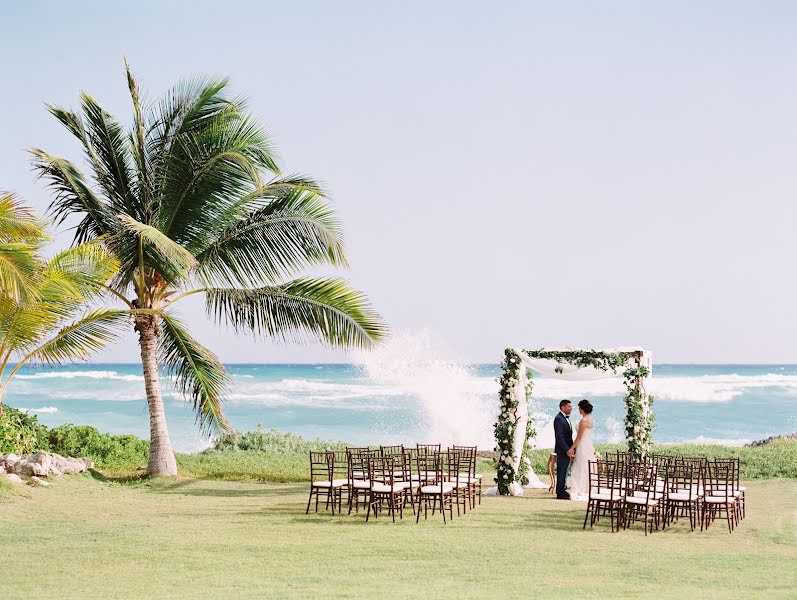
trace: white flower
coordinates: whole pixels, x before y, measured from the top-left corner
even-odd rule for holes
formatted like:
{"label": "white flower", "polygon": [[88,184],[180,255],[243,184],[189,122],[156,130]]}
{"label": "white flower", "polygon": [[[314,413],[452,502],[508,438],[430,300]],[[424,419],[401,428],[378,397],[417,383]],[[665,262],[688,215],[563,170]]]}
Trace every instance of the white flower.
{"label": "white flower", "polygon": [[629,436],[628,439],[629,442],[634,441],[634,437],[633,436]]}
{"label": "white flower", "polygon": [[510,361],[511,363],[515,363],[516,361],[516,359],[515,358],[511,358]]}

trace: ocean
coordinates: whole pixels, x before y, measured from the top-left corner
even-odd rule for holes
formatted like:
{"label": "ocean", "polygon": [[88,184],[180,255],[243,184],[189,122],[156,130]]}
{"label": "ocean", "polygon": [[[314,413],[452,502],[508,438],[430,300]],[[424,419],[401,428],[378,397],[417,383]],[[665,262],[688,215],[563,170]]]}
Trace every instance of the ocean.
{"label": "ocean", "polygon": [[[475,443],[486,449],[493,448],[492,425],[496,417],[498,364],[467,365],[443,361],[413,359],[355,364],[228,364],[233,380],[225,412],[236,429],[274,428],[307,436],[365,444],[406,442]],[[668,365],[655,365],[650,391],[655,397],[656,425],[654,443],[693,442],[741,445],[750,441],[797,430],[797,365]],[[106,432],[149,436],[142,370],[137,364],[84,364],[54,368],[22,368],[8,388],[7,404],[33,413],[47,426],[69,423],[92,425]],[[551,420],[561,398],[589,398],[595,406],[595,442],[620,442],[623,438],[623,387],[619,377],[595,381],[559,381],[536,376],[532,409],[538,428],[538,447],[552,446]],[[191,410],[166,380],[162,382],[168,424],[176,451],[195,451],[209,446],[211,441],[197,432]]]}

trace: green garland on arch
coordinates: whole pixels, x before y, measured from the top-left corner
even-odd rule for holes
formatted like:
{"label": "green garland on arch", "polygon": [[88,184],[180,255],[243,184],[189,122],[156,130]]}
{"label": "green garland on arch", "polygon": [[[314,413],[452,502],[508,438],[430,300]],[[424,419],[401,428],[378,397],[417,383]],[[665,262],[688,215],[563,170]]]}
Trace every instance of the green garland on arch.
{"label": "green garland on arch", "polygon": [[[637,363],[638,352],[621,352],[613,353],[596,350],[539,350],[521,350],[532,358],[547,359],[557,363],[557,372],[563,372],[563,364],[569,364],[581,368],[590,367],[607,372],[617,373],[618,369],[626,367],[623,377],[627,392],[624,399],[626,407],[625,429],[629,451],[640,456],[649,455],[652,445],[652,431],[655,417],[651,409],[653,397],[640,388],[642,380],[649,375],[649,370]],[[514,468],[513,441],[519,420],[517,403],[512,392],[520,382],[519,376],[522,362],[518,354],[509,347],[504,352],[499,380],[499,414],[494,426],[497,457],[497,476],[495,480],[500,494],[508,494],[510,485],[515,482],[525,484],[530,462],[529,452],[532,447],[528,439],[536,436],[533,417],[529,408],[525,439],[517,473]],[[527,383],[525,391],[526,403],[530,400],[533,387],[533,374],[527,370]]]}

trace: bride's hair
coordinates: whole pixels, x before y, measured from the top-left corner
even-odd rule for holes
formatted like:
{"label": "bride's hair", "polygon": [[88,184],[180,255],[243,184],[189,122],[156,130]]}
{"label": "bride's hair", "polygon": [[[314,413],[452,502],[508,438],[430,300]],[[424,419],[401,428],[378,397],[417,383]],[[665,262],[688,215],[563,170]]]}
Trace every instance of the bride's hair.
{"label": "bride's hair", "polygon": [[588,400],[584,399],[578,403],[578,407],[587,415],[591,414],[593,410],[593,406]]}

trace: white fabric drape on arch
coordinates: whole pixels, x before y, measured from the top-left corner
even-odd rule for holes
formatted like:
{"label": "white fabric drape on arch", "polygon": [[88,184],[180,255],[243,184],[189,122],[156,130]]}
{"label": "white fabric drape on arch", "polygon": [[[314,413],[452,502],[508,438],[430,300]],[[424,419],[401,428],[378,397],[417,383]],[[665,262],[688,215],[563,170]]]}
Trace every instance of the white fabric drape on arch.
{"label": "white fabric drape on arch", "polygon": [[[516,415],[518,419],[512,446],[513,450],[513,468],[516,473],[520,465],[529,415],[525,391],[528,381],[526,369],[550,377],[565,380],[594,380],[621,376],[626,368],[619,368],[617,372],[605,371],[591,367],[580,367],[568,364],[560,364],[553,360],[533,358],[523,351],[518,349],[513,349],[519,357],[524,368],[519,369],[518,381],[511,391],[517,406]],[[624,347],[615,349],[601,350],[606,353],[631,352],[642,352],[641,364],[648,368],[648,375],[643,382],[644,389],[652,371],[652,353],[638,347]],[[530,468],[528,474],[529,482],[525,488],[548,488]],[[522,495],[524,487],[516,482],[509,486],[510,495]]]}

